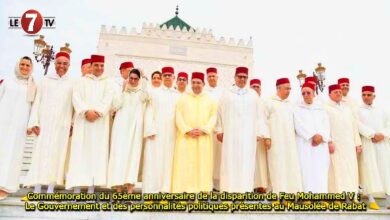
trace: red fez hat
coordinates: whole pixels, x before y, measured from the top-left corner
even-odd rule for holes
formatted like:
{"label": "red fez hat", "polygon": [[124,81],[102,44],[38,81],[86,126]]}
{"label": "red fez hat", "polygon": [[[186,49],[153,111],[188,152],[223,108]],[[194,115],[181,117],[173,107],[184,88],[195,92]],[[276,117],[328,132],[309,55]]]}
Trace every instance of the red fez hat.
{"label": "red fez hat", "polygon": [[347,83],[349,84],[350,82],[348,78],[341,78],[339,79],[338,80],[338,84]]}
{"label": "red fez hat", "polygon": [[254,85],[255,84],[261,85],[261,80],[259,79],[254,79],[250,80],[250,86]]}
{"label": "red fez hat", "polygon": [[248,68],[246,67],[237,67],[236,70],[235,74],[244,73],[244,74],[248,75]]}
{"label": "red fez hat", "polygon": [[305,83],[310,82],[314,82],[315,84],[317,80],[316,77],[312,76],[307,77],[305,79]]}
{"label": "red fez hat", "polygon": [[188,74],[184,72],[179,72],[178,74],[178,78],[181,77],[188,79]]}
{"label": "red fez hat", "polygon": [[2,78],[0,81],[0,86],[2,84],[4,80]]}
{"label": "red fez hat", "polygon": [[329,95],[332,91],[337,90],[341,90],[341,88],[339,84],[335,84],[331,85],[328,87],[329,93]]}
{"label": "red fez hat", "polygon": [[204,81],[204,74],[200,72],[193,72],[192,75],[192,79],[200,79],[203,83]]}
{"label": "red fez hat", "polygon": [[132,62],[124,62],[122,63],[121,64],[119,70],[129,68],[134,68],[134,66]]}
{"label": "red fez hat", "polygon": [[105,57],[101,55],[91,55],[91,63],[97,62],[101,62],[104,63],[105,59]]}
{"label": "red fez hat", "polygon": [[168,73],[174,74],[174,70],[173,67],[163,67],[161,72],[163,73],[161,74]]}
{"label": "red fez hat", "polygon": [[309,88],[313,90],[314,92],[315,88],[315,84],[314,86],[312,83],[305,82],[307,83],[305,83],[302,85],[302,89],[305,88]]}
{"label": "red fez hat", "polygon": [[83,59],[81,65],[82,66],[86,64],[87,64],[91,63],[91,59],[87,58],[85,59]]}
{"label": "red fez hat", "polygon": [[276,81],[276,86],[278,86],[284,84],[290,83],[290,82],[288,78],[281,78]]}
{"label": "red fez hat", "polygon": [[373,86],[363,86],[362,88],[362,92],[371,92],[375,93],[375,87]]}
{"label": "red fez hat", "polygon": [[207,74],[212,73],[217,73],[217,69],[213,67],[211,67],[206,70]]}
{"label": "red fez hat", "polygon": [[58,52],[56,55],[56,59],[59,57],[65,57],[70,60],[70,56],[69,53],[63,52]]}

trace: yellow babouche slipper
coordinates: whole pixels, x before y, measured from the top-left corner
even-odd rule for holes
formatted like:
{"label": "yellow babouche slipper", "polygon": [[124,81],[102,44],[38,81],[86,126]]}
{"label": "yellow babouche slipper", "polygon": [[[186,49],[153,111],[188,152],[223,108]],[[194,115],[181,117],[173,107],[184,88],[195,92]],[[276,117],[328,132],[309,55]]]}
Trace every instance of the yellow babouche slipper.
{"label": "yellow babouche slipper", "polygon": [[280,203],[280,201],[274,201],[270,204],[273,206],[279,205]]}
{"label": "yellow babouche slipper", "polygon": [[25,196],[21,198],[21,202],[22,201],[28,202],[29,201],[27,196]]}
{"label": "yellow babouche slipper", "polygon": [[376,202],[370,202],[369,204],[369,208],[375,210],[380,210],[380,208],[377,204]]}

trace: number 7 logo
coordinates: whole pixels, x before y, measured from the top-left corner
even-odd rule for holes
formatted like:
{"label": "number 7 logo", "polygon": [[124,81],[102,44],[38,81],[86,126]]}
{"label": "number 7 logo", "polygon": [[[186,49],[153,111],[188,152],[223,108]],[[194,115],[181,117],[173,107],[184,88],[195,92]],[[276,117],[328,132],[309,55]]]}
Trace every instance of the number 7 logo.
{"label": "number 7 logo", "polygon": [[41,29],[43,25],[43,18],[41,14],[37,11],[32,9],[30,9],[23,14],[21,18],[21,24],[24,31],[29,34],[34,34],[38,33]]}

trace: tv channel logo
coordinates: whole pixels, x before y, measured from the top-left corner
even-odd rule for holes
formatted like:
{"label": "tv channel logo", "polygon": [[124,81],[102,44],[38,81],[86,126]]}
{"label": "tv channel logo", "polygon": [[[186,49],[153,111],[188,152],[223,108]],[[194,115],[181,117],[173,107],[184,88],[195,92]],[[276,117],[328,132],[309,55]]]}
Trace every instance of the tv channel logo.
{"label": "tv channel logo", "polygon": [[9,29],[23,29],[26,34],[31,35],[37,35],[41,29],[53,29],[55,28],[55,24],[56,22],[55,17],[51,16],[45,17],[42,16],[41,13],[36,10],[32,9],[30,9],[23,13],[24,14],[20,17],[12,16],[8,17],[9,23]]}

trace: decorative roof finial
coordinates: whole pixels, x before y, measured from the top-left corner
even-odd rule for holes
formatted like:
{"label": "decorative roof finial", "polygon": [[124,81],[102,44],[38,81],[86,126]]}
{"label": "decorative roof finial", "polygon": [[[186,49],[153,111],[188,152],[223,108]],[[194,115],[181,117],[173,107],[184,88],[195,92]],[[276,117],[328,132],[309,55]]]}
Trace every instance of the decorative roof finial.
{"label": "decorative roof finial", "polygon": [[179,12],[179,6],[177,4],[176,9],[175,15],[178,16]]}

